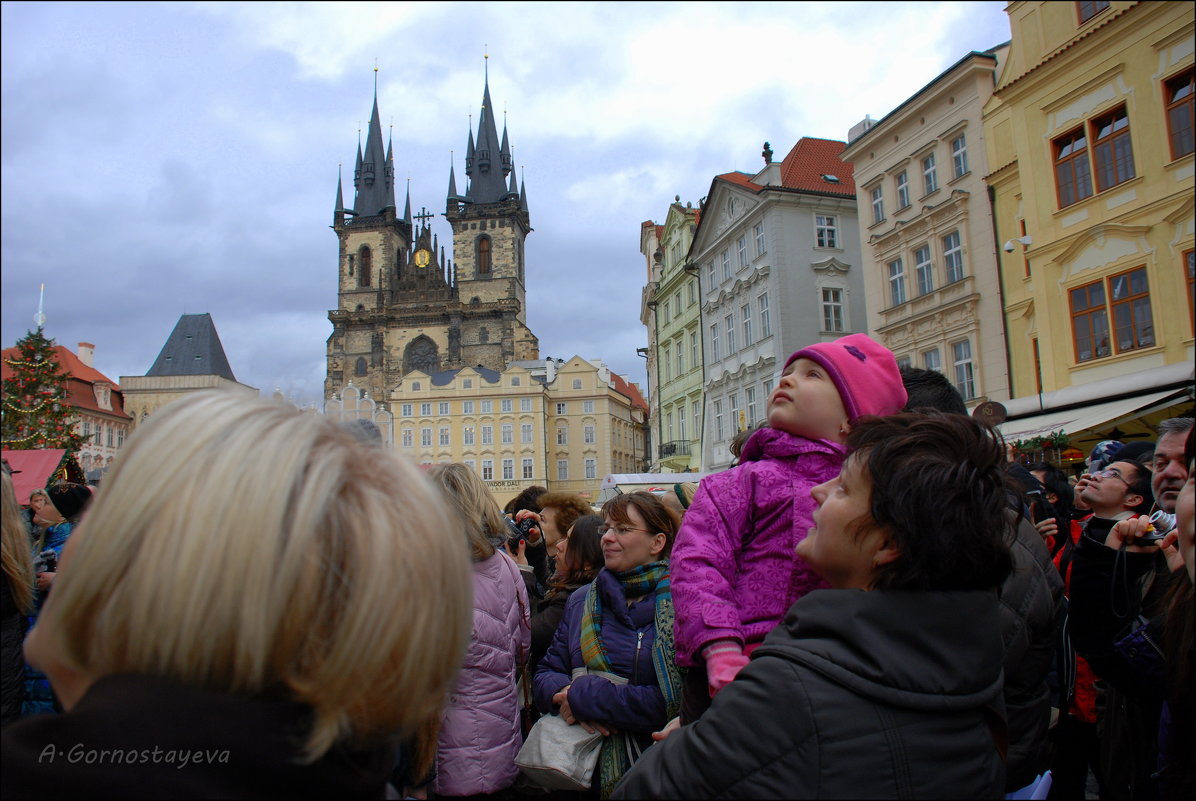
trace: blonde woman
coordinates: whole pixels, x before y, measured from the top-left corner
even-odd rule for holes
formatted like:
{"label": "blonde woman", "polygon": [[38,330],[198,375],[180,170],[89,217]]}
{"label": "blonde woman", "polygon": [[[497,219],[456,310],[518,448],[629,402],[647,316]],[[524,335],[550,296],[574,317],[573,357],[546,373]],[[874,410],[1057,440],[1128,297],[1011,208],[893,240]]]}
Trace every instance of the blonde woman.
{"label": "blonde woman", "polygon": [[2,607],[2,630],[0,636],[0,725],[5,726],[20,717],[24,693],[22,644],[27,628],[26,615],[32,610],[33,596],[33,568],[27,531],[18,506],[10,473],[5,464],[0,491],[0,548],[3,570],[3,587],[0,591],[0,603]]}
{"label": "blonde woman", "polygon": [[439,739],[435,787],[436,796],[469,796],[495,793],[511,787],[519,773],[513,762],[522,744],[516,674],[530,653],[530,626],[528,596],[516,563],[493,544],[505,540],[507,528],[503,515],[479,477],[465,464],[435,465],[428,473],[456,508],[464,527],[458,536],[468,543],[473,559],[473,630],[468,652],[447,709]]}
{"label": "blonde woman", "polygon": [[5,729],[0,795],[7,797],[383,797],[398,734],[411,734],[436,716],[463,652],[469,629],[468,555],[460,540],[442,535],[451,511],[415,465],[360,442],[333,422],[275,402],[220,391],[197,393],[161,409],[131,437],[106,478],[104,490],[67,546],[52,593],[26,643],[26,657],[48,675],[65,708],[64,715],[25,719]]}

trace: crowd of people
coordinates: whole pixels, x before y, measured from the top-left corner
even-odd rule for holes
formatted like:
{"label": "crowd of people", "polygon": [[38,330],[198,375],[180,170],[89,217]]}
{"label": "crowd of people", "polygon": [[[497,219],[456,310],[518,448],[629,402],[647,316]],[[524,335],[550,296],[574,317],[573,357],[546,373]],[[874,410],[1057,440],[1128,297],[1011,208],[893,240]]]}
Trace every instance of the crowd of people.
{"label": "crowd of people", "polygon": [[[1165,419],[1152,443],[1101,442],[1074,479],[1050,463],[1021,464],[996,431],[970,414],[950,381],[935,371],[898,367],[892,353],[863,334],[801,348],[784,365],[764,423],[736,441],[735,466],[691,484],[618,495],[596,510],[580,495],[531,485],[500,509],[474,470],[462,463],[419,467],[381,446],[376,433],[257,399],[210,391],[177,401],[138,427],[99,489],[55,483],[18,505],[8,470],[3,477],[3,797],[744,798],[1083,798],[1091,774],[1103,798],[1189,798],[1196,790],[1193,678],[1194,418]],[[533,761],[584,742],[573,784],[555,784]]]}

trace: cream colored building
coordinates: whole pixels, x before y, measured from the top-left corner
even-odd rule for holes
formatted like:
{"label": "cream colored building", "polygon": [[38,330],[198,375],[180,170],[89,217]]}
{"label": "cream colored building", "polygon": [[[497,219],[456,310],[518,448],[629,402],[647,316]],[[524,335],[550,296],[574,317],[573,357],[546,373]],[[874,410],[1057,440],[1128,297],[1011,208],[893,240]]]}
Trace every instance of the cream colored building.
{"label": "cream colored building", "polygon": [[1013,399],[1007,404],[1010,420],[1001,427],[1007,438],[1019,439],[1062,429],[1084,451],[1123,422],[1161,417],[1186,409],[1191,399],[1194,350],[1194,156],[1193,152],[1194,18],[1191,4],[1150,2],[1012,2],[1007,7],[1013,40],[994,92],[983,112],[1004,294]]}
{"label": "cream colored building", "polygon": [[601,364],[574,357],[566,362],[549,359],[513,363],[501,372],[478,367],[429,374],[418,370],[407,374],[391,395],[395,450],[424,465],[459,461],[475,469],[500,505],[533,483],[554,490],[576,491],[592,501],[597,499],[602,478],[609,473],[634,472],[643,459],[646,405],[637,388]]}
{"label": "cream colored building", "polygon": [[984,177],[988,173],[982,114],[1007,44],[990,51],[969,53],[876,123],[868,120],[854,128],[841,158],[854,166],[860,235],[865,263],[865,290],[869,332],[894,352],[899,363],[936,370],[948,376],[970,406],[986,400],[1007,401],[1009,393],[1001,296],[991,212]]}

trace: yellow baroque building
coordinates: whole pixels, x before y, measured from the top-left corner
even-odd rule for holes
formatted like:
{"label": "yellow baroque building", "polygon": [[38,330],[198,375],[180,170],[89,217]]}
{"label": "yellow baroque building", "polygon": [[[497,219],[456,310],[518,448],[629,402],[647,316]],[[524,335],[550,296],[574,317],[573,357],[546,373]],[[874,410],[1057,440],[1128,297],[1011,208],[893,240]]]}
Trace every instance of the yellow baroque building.
{"label": "yellow baroque building", "polygon": [[548,359],[512,363],[502,372],[478,366],[428,374],[418,370],[407,373],[391,395],[395,451],[423,465],[460,461],[477,471],[500,507],[530,484],[579,493],[592,503],[597,500],[602,479],[609,473],[637,472],[643,457],[647,405],[637,388],[602,364],[575,356],[568,361]]}
{"label": "yellow baroque building", "polygon": [[1057,431],[1089,431],[1093,444],[1109,427],[1177,414],[1190,404],[1194,356],[1193,7],[1187,3],[1137,2],[1013,2],[1008,5],[1012,37],[1009,54],[983,116],[1008,342],[1011,395],[1003,431],[1009,440]]}

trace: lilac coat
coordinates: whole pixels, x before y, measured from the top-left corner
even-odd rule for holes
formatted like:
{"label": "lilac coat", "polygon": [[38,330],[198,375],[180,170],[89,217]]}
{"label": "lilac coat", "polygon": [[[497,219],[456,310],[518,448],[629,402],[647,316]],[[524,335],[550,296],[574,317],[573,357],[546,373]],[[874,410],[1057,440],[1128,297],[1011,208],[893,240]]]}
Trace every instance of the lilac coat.
{"label": "lilac coat", "polygon": [[499,550],[491,558],[473,564],[473,625],[470,643],[454,690],[451,694],[438,741],[436,795],[461,796],[492,793],[511,786],[519,773],[513,762],[522,744],[518,696],[516,685],[518,668],[530,654],[530,625],[528,600],[524,583],[514,562]]}
{"label": "lilac coat", "polygon": [[757,643],[782,620],[790,605],[810,591],[830,586],[793,552],[813,525],[812,514],[816,507],[809,490],[839,474],[846,449],[827,440],[811,440],[766,427],[753,434],[744,446],[739,466],[703,479],[685,516],[671,555],[671,584],[676,613],[676,648],[678,665],[691,666],[701,661],[701,647],[717,639],[731,639],[746,645]]}

